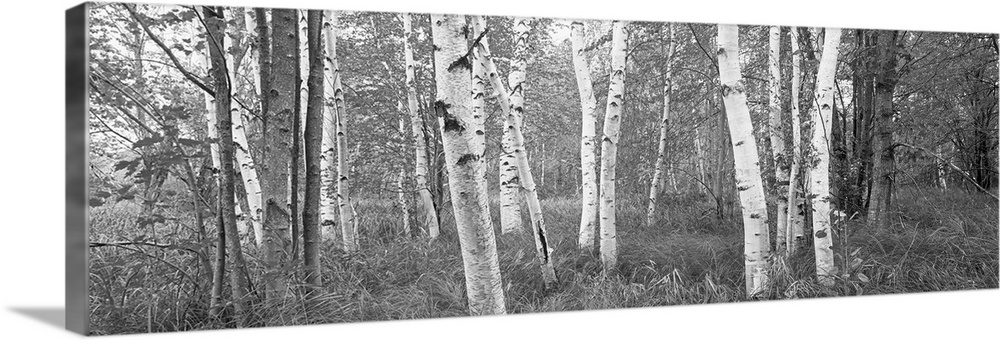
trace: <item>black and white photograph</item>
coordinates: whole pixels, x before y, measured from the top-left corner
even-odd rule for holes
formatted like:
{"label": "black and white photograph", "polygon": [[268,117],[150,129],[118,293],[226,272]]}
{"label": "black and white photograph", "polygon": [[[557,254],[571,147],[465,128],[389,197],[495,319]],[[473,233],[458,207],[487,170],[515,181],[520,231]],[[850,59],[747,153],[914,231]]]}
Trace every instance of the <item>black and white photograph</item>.
{"label": "black and white photograph", "polygon": [[[92,2],[80,8],[87,34],[80,55],[85,122],[85,247],[80,257],[86,288],[85,335],[104,335],[288,326],[398,320],[735,303],[991,289],[1000,281],[998,46],[997,33],[519,16],[346,10],[317,8],[285,8]],[[817,328],[841,327],[836,315],[816,315]],[[760,332],[780,330],[782,322],[761,315]]]}

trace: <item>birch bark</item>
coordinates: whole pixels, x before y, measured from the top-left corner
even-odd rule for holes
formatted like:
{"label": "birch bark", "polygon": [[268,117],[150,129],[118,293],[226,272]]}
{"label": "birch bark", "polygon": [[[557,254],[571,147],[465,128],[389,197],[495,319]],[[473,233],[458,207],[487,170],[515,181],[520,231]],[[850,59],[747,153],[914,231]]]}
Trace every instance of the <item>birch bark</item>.
{"label": "birch bark", "polygon": [[666,65],[664,72],[663,103],[663,110],[660,125],[660,135],[657,160],[654,165],[654,172],[650,187],[646,223],[647,226],[652,226],[655,221],[658,197],[665,183],[664,176],[666,164],[668,135],[670,116],[670,106],[672,82],[671,78],[672,74],[672,63],[675,50],[675,39],[673,26],[668,23],[665,34],[669,36],[669,40],[666,55],[664,56]]}
{"label": "birch bark", "polygon": [[599,203],[596,154],[598,141],[596,136],[597,102],[593,91],[590,70],[584,50],[584,23],[576,21],[571,24],[571,33],[570,38],[572,46],[574,67],[581,103],[582,115],[581,152],[581,171],[582,193],[581,204],[582,208],[578,242],[579,249],[590,251],[594,248],[595,234],[599,224]]}
{"label": "birch bark", "polygon": [[468,47],[467,42],[469,29],[462,15],[431,15],[431,23],[433,44],[437,47],[434,52],[434,73],[437,86],[437,93],[434,107],[439,119],[448,173],[449,187],[463,261],[470,315],[497,314],[507,314],[494,233],[488,222],[489,216],[485,214],[486,197],[481,196],[482,191],[475,170],[483,160],[475,151],[473,137],[475,133],[472,114],[471,77],[472,62],[467,54]]}
{"label": "birch bark", "polygon": [[834,265],[830,200],[830,178],[829,167],[830,163],[829,146],[830,127],[833,105],[836,70],[841,34],[841,30],[837,28],[826,28],[824,36],[824,42],[821,61],[817,73],[816,92],[815,97],[818,108],[813,110],[812,146],[814,166],[810,167],[811,192],[813,211],[813,235],[817,274],[818,281],[825,286],[832,286],[837,271]]}
{"label": "birch bark", "polygon": [[624,89],[626,66],[626,47],[627,34],[624,27],[626,22],[620,21],[614,21],[612,31],[611,64],[611,72],[609,76],[609,88],[602,140],[600,190],[600,255],[605,273],[615,270],[617,263],[616,201],[616,181],[617,149],[619,138],[622,109],[624,104]]}
{"label": "birch bark", "polygon": [[735,181],[742,209],[744,232],[745,281],[747,295],[752,296],[767,289],[767,264],[770,254],[769,236],[767,232],[767,210],[759,165],[759,158],[740,68],[738,30],[738,25],[718,25],[718,61],[721,86],[729,128],[734,158]]}
{"label": "birch bark", "polygon": [[424,132],[424,124],[419,109],[415,81],[415,64],[413,52],[412,22],[409,13],[403,13],[402,17],[404,28],[404,51],[407,97],[407,106],[409,113],[415,148],[415,180],[420,202],[420,214],[422,227],[426,230],[427,234],[431,239],[435,239],[439,233],[439,225],[438,218],[428,181],[427,137]]}

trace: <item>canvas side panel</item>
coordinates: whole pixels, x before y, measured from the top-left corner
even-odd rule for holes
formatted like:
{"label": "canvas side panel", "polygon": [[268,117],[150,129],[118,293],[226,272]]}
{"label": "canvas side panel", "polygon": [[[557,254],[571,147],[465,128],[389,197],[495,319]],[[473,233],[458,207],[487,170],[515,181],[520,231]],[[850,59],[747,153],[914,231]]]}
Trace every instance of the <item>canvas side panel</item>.
{"label": "canvas side panel", "polygon": [[87,126],[87,59],[88,33],[89,27],[87,17],[89,3],[83,3],[66,11],[66,176],[66,292],[65,326],[67,330],[83,334],[89,333],[88,275],[87,226],[87,158],[88,153]]}

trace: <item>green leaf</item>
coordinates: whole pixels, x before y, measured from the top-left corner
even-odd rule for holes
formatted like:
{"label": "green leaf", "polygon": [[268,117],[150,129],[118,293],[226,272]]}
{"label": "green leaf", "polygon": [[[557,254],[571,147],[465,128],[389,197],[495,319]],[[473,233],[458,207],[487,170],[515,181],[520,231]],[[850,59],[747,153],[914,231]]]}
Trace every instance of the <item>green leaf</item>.
{"label": "green leaf", "polygon": [[868,277],[862,273],[858,273],[857,275],[858,279],[862,282],[867,283],[870,281]]}
{"label": "green leaf", "polygon": [[89,206],[92,207],[96,207],[101,206],[105,203],[103,199],[95,198],[94,199],[93,197],[89,199]]}

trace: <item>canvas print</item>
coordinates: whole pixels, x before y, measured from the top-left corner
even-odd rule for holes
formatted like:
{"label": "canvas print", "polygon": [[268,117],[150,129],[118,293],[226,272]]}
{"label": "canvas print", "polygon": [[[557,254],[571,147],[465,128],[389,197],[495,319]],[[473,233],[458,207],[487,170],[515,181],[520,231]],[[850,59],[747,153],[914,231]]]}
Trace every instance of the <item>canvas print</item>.
{"label": "canvas print", "polygon": [[997,34],[583,19],[92,2],[84,5],[86,46],[75,52],[87,58],[79,80],[86,91],[86,254],[73,254],[86,262],[86,333],[96,335],[568,311],[998,288],[998,39]]}

